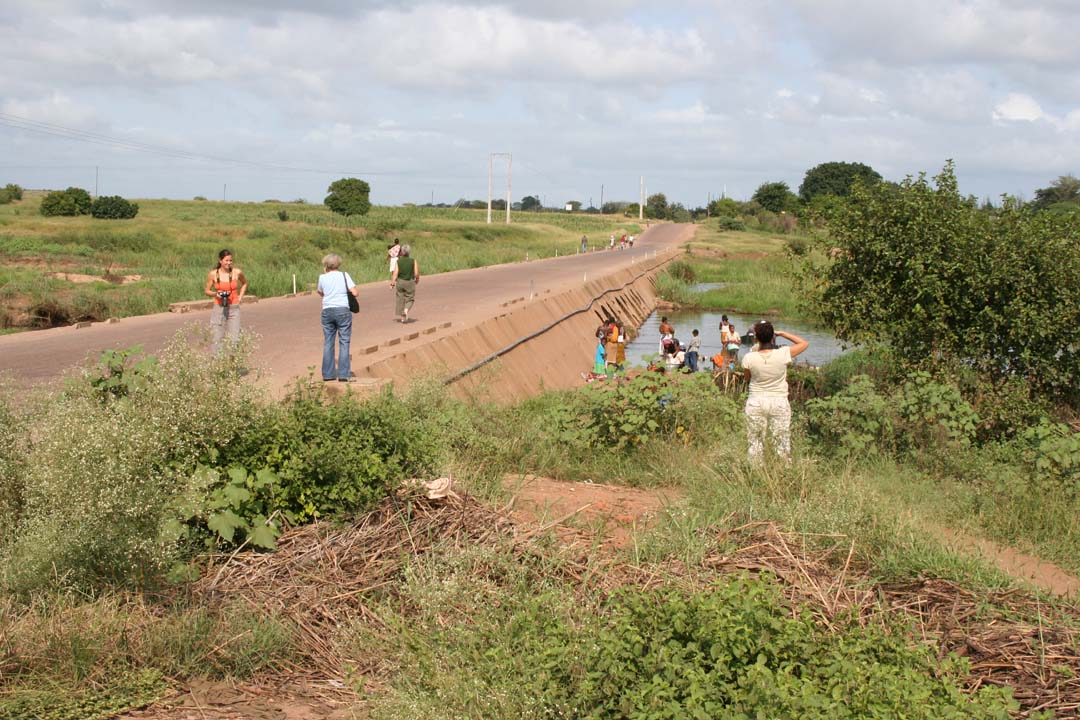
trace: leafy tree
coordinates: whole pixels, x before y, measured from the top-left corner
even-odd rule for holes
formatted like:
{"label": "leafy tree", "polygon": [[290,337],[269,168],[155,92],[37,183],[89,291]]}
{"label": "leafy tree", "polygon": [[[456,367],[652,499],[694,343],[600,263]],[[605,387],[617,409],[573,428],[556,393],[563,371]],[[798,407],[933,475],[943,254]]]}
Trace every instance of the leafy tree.
{"label": "leafy tree", "polygon": [[542,209],[542,202],[537,198],[530,195],[523,198],[521,202],[521,207],[522,211],[536,211]]}
{"label": "leafy tree", "polygon": [[656,193],[647,197],[645,209],[645,215],[649,218],[664,219],[668,217],[668,202],[664,193]]}
{"label": "leafy tree", "polygon": [[930,184],[924,174],[893,187],[883,184],[858,186],[828,224],[829,236],[817,239],[823,253],[807,261],[802,277],[822,320],[844,341],[870,344],[880,341],[904,351],[908,364],[956,363],[1000,384],[1022,378],[1038,393],[1050,399],[1076,403],[1080,397],[1080,216],[1034,213],[1009,200],[996,215],[982,212],[959,194],[951,161]]}
{"label": "leafy tree", "polygon": [[569,205],[572,212],[576,212],[581,210],[582,205],[581,201],[571,200],[572,201],[567,201],[566,205]]}
{"label": "leafy tree", "polygon": [[691,213],[680,203],[674,203],[668,207],[667,213],[669,219],[679,223],[689,222],[692,220]]}
{"label": "leafy tree", "polygon": [[808,170],[799,189],[799,195],[804,202],[809,202],[816,196],[823,194],[846,196],[850,194],[857,179],[866,184],[874,184],[882,180],[882,176],[869,166],[862,163],[834,162],[827,162]]}
{"label": "leafy tree", "polygon": [[622,213],[627,217],[636,218],[640,215],[639,209],[640,207],[638,203],[628,203]]}
{"label": "leafy tree", "polygon": [[39,211],[42,216],[74,216],[79,215],[79,206],[74,197],[65,191],[53,191],[46,195],[41,204]]}
{"label": "leafy tree", "polygon": [[1031,203],[1035,209],[1042,210],[1058,203],[1080,203],[1080,179],[1072,175],[1064,175],[1059,177],[1046,188],[1040,188],[1035,191],[1035,200]]}
{"label": "leafy tree", "polygon": [[711,202],[708,206],[709,214],[713,216],[721,216],[734,217],[738,215],[740,211],[739,203],[731,198],[725,197]]}
{"label": "leafy tree", "polygon": [[792,209],[797,201],[796,197],[791,191],[786,182],[774,182],[764,183],[757,188],[752,199],[771,212],[777,213]]}
{"label": "leafy tree", "polygon": [[354,178],[345,178],[332,182],[328,189],[328,194],[324,202],[333,212],[347,216],[358,215],[365,215],[370,211],[371,205],[369,198],[370,186],[366,181]]}
{"label": "leafy tree", "polygon": [[0,199],[0,204],[17,200],[21,200],[23,196],[23,190],[21,186],[13,183],[9,183],[2,189],[0,189],[0,198],[7,197],[7,201]]}
{"label": "leafy tree", "polygon": [[629,203],[622,201],[611,201],[603,203],[601,210],[602,214],[619,214],[624,212],[629,205]]}
{"label": "leafy tree", "polygon": [[10,204],[14,199],[10,193],[6,188],[0,188],[0,205]]}
{"label": "leafy tree", "polygon": [[101,219],[131,219],[137,215],[139,208],[138,204],[127,200],[119,196],[102,196],[94,200],[91,206],[91,213],[93,217]]}
{"label": "leafy tree", "polygon": [[77,187],[68,187],[64,192],[68,194],[74,201],[78,209],[78,214],[89,214],[92,203],[92,199],[88,191]]}

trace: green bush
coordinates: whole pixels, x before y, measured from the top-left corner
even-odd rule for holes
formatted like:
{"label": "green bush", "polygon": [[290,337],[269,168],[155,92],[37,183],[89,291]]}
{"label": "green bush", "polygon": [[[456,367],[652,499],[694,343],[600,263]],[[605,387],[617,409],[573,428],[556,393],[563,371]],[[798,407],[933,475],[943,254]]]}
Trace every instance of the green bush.
{"label": "green bush", "polygon": [[79,206],[75,198],[65,191],[52,191],[42,201],[40,207],[40,214],[44,216],[75,216],[80,214]]}
{"label": "green bush", "polygon": [[10,204],[14,199],[10,192],[5,188],[0,188],[0,205]]}
{"label": "green bush", "polygon": [[829,397],[812,399],[806,403],[806,422],[810,437],[819,443],[825,451],[841,457],[861,456],[875,453],[881,449],[887,449],[893,446],[894,423],[888,398],[878,393],[871,378],[866,375],[857,375],[841,390]]}
{"label": "green bush", "polygon": [[737,218],[729,216],[721,216],[717,218],[716,222],[718,229],[725,231],[746,231],[746,223]]}
{"label": "green bush", "polygon": [[668,265],[665,270],[669,275],[684,283],[691,284],[696,281],[696,274],[691,264],[681,260],[676,260]]}
{"label": "green bush", "polygon": [[277,211],[277,216],[280,222],[284,222],[288,221],[289,217],[287,210],[282,209]]}
{"label": "green bush", "polygon": [[821,631],[806,612],[793,613],[774,584],[738,577],[718,584],[706,592],[689,595],[670,590],[651,593],[628,591],[618,595],[606,625],[588,648],[584,676],[572,700],[586,718],[733,718],[774,717],[834,720],[841,718],[895,717],[934,719],[948,717],[1002,719],[1018,707],[1008,690],[989,687],[968,695],[962,688],[966,667],[964,661],[940,661],[931,647],[907,644],[902,633],[872,625],[864,628],[853,623],[834,632]]}
{"label": "green bush", "polygon": [[443,458],[443,440],[433,428],[434,421],[389,392],[362,402],[350,396],[330,404],[323,403],[320,384],[301,383],[280,407],[269,408],[218,454],[213,466],[226,470],[240,467],[252,472],[268,470],[276,475],[281,488],[267,510],[280,510],[298,522],[365,510],[385,495],[388,489],[408,478],[431,474]]}
{"label": "green bush", "polygon": [[653,438],[688,442],[693,435],[705,435],[714,424],[734,425],[739,410],[731,399],[718,393],[706,373],[682,375],[648,371],[634,377],[594,384],[569,397],[569,402],[556,408],[555,426],[563,443],[582,449],[607,448],[634,448]]}
{"label": "green bush", "polygon": [[1037,493],[1063,495],[1074,501],[1080,498],[1080,434],[1071,431],[1066,424],[1043,422],[1027,430],[1020,438],[1020,446],[1023,459]]}
{"label": "green bush", "polygon": [[90,212],[94,218],[103,219],[130,219],[135,217],[138,213],[139,208],[138,204],[127,200],[119,196],[102,196],[92,202]]}
{"label": "green bush", "polygon": [[[6,202],[22,200],[23,196],[23,187],[13,183],[9,183],[0,190],[0,197],[7,196],[8,200]],[[0,200],[1,205],[4,201]]]}
{"label": "green bush", "polygon": [[0,549],[0,585],[21,594],[54,583],[93,591],[107,584],[130,585],[153,584],[177,559],[181,523],[202,500],[204,489],[191,481],[194,468],[253,422],[257,407],[250,386],[236,382],[234,359],[210,360],[185,337],[178,335],[154,364],[125,368],[121,376],[138,375],[140,380],[116,379],[114,368],[91,368],[69,383],[62,394],[37,405],[32,426],[33,442],[25,458],[23,515],[12,541]]}
{"label": "green bush", "polygon": [[968,447],[974,439],[979,418],[970,405],[953,385],[936,381],[928,372],[920,371],[909,375],[895,397],[897,411],[900,421],[898,427],[904,444],[910,449],[923,449],[935,452],[955,447]]}

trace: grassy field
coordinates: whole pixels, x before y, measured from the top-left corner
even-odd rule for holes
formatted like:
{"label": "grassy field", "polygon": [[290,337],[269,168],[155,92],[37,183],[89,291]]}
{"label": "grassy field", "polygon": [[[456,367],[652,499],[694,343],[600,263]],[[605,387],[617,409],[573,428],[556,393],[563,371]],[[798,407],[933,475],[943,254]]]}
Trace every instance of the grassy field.
{"label": "grassy field", "polygon": [[[799,304],[793,285],[793,263],[787,249],[791,237],[757,232],[720,230],[715,221],[705,221],[698,229],[693,242],[689,244],[690,255],[684,261],[690,273],[675,267],[658,278],[658,287],[663,298],[686,307],[759,316],[776,316],[792,319],[813,321],[813,313]],[[723,282],[725,287],[706,291],[694,291],[690,285],[705,282]]]}
{"label": "grassy field", "polygon": [[[162,586],[139,574],[76,587],[80,547],[92,572],[125,569],[152,537],[150,484],[178,494],[197,453],[187,443],[242,448],[245,434],[273,431],[276,455],[293,452],[280,434],[281,416],[189,352],[182,372],[162,372],[144,392],[104,403],[89,381],[21,416],[14,397],[0,396],[6,434],[0,435],[0,502],[22,491],[33,505],[53,495],[52,517],[16,529],[0,525],[0,580],[29,579],[37,590],[0,593],[0,713],[35,707],[37,717],[76,718],[79,707],[127,707],[196,678],[266,679],[295,666],[326,672],[357,690],[358,717],[399,718],[686,717],[716,717],[767,707],[773,717],[1015,718],[1021,707],[982,678],[972,662],[947,654],[968,638],[979,647],[1022,636],[1025,668],[997,679],[1017,686],[1042,681],[1065,692],[1079,669],[1080,614],[1066,601],[1016,588],[1013,579],[947,547],[935,529],[966,505],[949,473],[919,465],[948,448],[925,448],[926,456],[882,455],[843,459],[827,454],[798,422],[792,465],[747,463],[739,399],[716,391],[707,377],[643,378],[616,389],[593,386],[545,394],[514,406],[454,401],[435,383],[421,383],[405,396],[384,395],[360,404],[299,402],[301,420],[332,453],[315,461],[371,467],[367,453],[351,454],[347,443],[378,431],[349,419],[361,408],[413,424],[395,439],[394,469],[417,441],[438,454],[430,474],[451,475],[472,499],[444,509],[415,498],[387,499],[366,528],[318,577],[303,577],[313,608],[276,603],[287,587],[278,571],[211,570],[231,588],[212,599],[186,583]],[[493,511],[509,502],[504,477],[520,473],[665,490],[671,500],[620,549],[599,549],[596,527],[569,517],[570,533],[499,534]],[[208,408],[191,386],[192,373],[213,387],[220,404]],[[344,619],[311,636],[316,607]],[[1057,528],[1061,550],[1079,541],[1074,524]],[[323,536],[313,532],[289,553],[312,554]],[[85,438],[78,453],[63,450],[76,423]],[[357,578],[329,570],[337,561],[374,575]],[[133,447],[120,459],[108,455],[121,434]],[[23,557],[53,571],[27,579]],[[1024,695],[1026,710],[1056,696]],[[93,513],[104,500],[125,516]],[[753,533],[774,526],[788,539]],[[205,571],[206,559],[196,556],[190,568]],[[270,598],[274,611],[262,611],[257,599]],[[276,562],[263,553],[252,569]],[[755,572],[739,573],[736,555]],[[132,490],[114,498],[114,485]],[[19,536],[36,528],[32,543]]]}
{"label": "grassy field", "polygon": [[[43,217],[37,212],[42,194],[27,192],[23,202],[0,206],[0,328],[24,328],[165,311],[169,303],[202,298],[202,287],[220,249],[229,247],[248,278],[252,295],[267,297],[291,293],[294,273],[300,290],[313,287],[321,270],[318,260],[328,252],[337,252],[358,283],[381,279],[386,273],[385,250],[394,237],[412,246],[424,272],[428,274],[575,252],[583,233],[595,243],[613,233],[638,233],[641,227],[623,217],[513,212],[511,225],[503,224],[501,213],[490,226],[486,222],[486,211],[413,207],[374,207],[366,217],[346,217],[333,214],[325,206],[293,203],[235,203],[196,201],[139,200],[140,214],[132,220],[97,220],[90,217]],[[52,276],[56,273],[79,274],[98,281],[74,282]],[[138,276],[137,280],[122,282],[123,276]]]}

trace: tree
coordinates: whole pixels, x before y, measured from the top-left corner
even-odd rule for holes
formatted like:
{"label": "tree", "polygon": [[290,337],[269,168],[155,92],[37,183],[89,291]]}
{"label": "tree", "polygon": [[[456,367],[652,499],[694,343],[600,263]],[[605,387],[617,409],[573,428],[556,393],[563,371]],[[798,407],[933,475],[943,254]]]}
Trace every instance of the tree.
{"label": "tree", "polygon": [[64,192],[72,197],[78,209],[78,214],[89,214],[92,203],[92,199],[89,193],[84,189],[76,187],[68,187]]}
{"label": "tree", "polygon": [[623,213],[630,203],[623,201],[611,201],[603,203],[601,210],[602,214],[619,214]]}
{"label": "tree", "polygon": [[538,198],[530,195],[523,198],[521,202],[521,207],[522,211],[537,211],[542,209],[542,203]]}
{"label": "tree", "polygon": [[44,216],[74,216],[78,215],[78,207],[73,198],[63,191],[54,191],[47,194],[41,203],[39,210],[40,214]]}
{"label": "tree", "polygon": [[771,212],[777,213],[794,208],[797,198],[791,191],[786,182],[774,182],[764,183],[757,188],[752,199]]}
{"label": "tree", "polygon": [[369,200],[370,186],[366,181],[354,178],[344,178],[333,182],[328,189],[328,194],[324,202],[333,212],[347,216],[368,214],[372,205]]}
{"label": "tree", "polygon": [[740,213],[739,203],[732,199],[725,197],[711,202],[708,206],[709,214],[713,216],[722,216],[735,217]]}
{"label": "tree", "polygon": [[668,203],[666,197],[663,193],[656,193],[649,196],[646,201],[645,212],[646,217],[658,219],[664,219],[668,217]]}
{"label": "tree", "polygon": [[799,189],[799,196],[805,202],[810,202],[816,195],[827,194],[846,196],[850,194],[856,181],[859,180],[866,184],[874,184],[882,180],[882,176],[869,166],[862,163],[834,162],[827,162],[808,170]]}
{"label": "tree", "polygon": [[951,162],[930,184],[924,175],[908,179],[895,188],[883,183],[872,186],[859,185],[828,224],[828,234],[817,240],[822,253],[811,257],[803,271],[804,287],[823,321],[845,342],[873,344],[878,341],[902,350],[908,364],[946,363],[976,371],[1000,384],[1022,378],[1038,393],[1050,399],[1075,403],[1080,400],[1080,311],[1080,217],[1066,214],[1033,213],[1008,200],[995,215],[980,211],[959,194]]}
{"label": "tree", "polygon": [[1072,175],[1064,175],[1059,177],[1046,188],[1040,188],[1035,191],[1035,200],[1031,202],[1034,209],[1041,210],[1046,209],[1053,205],[1060,203],[1075,203],[1080,202],[1080,180]]}
{"label": "tree", "polygon": [[630,203],[624,208],[623,213],[626,217],[635,218],[639,216],[639,203]]}
{"label": "tree", "polygon": [[[127,200],[119,196],[103,196],[94,200],[91,206],[91,213],[94,218],[103,219],[131,219],[137,215],[139,208],[138,204]],[[287,212],[286,217],[281,219],[287,219]]]}
{"label": "tree", "polygon": [[581,210],[582,206],[581,201],[572,200],[565,203],[570,206],[570,212],[577,212]]}
{"label": "tree", "polygon": [[0,204],[6,204],[17,200],[21,200],[23,196],[23,190],[21,186],[13,183],[9,183],[0,190]]}

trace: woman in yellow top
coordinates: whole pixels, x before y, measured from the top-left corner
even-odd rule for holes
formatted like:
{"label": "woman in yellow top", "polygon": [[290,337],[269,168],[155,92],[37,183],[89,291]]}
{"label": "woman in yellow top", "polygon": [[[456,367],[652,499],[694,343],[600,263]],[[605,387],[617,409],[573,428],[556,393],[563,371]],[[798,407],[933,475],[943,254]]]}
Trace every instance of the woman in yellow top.
{"label": "woman in yellow top", "polygon": [[[786,376],[787,366],[810,346],[808,342],[793,334],[775,330],[770,322],[763,319],[754,325],[754,332],[759,347],[747,354],[742,363],[746,379],[749,383],[749,392],[745,408],[748,438],[748,457],[753,462],[763,458],[763,445],[767,433],[770,438],[772,447],[785,461],[789,461],[791,452],[790,435],[790,421],[791,417]],[[790,341],[792,346],[777,347],[774,342],[775,337],[781,337]]]}
{"label": "woman in yellow top", "polygon": [[237,341],[240,330],[240,306],[248,285],[243,272],[235,266],[232,251],[223,248],[218,255],[218,264],[207,276],[204,294],[214,298],[211,317],[213,351],[218,352],[222,349],[222,340],[227,334],[229,343],[233,344]]}

